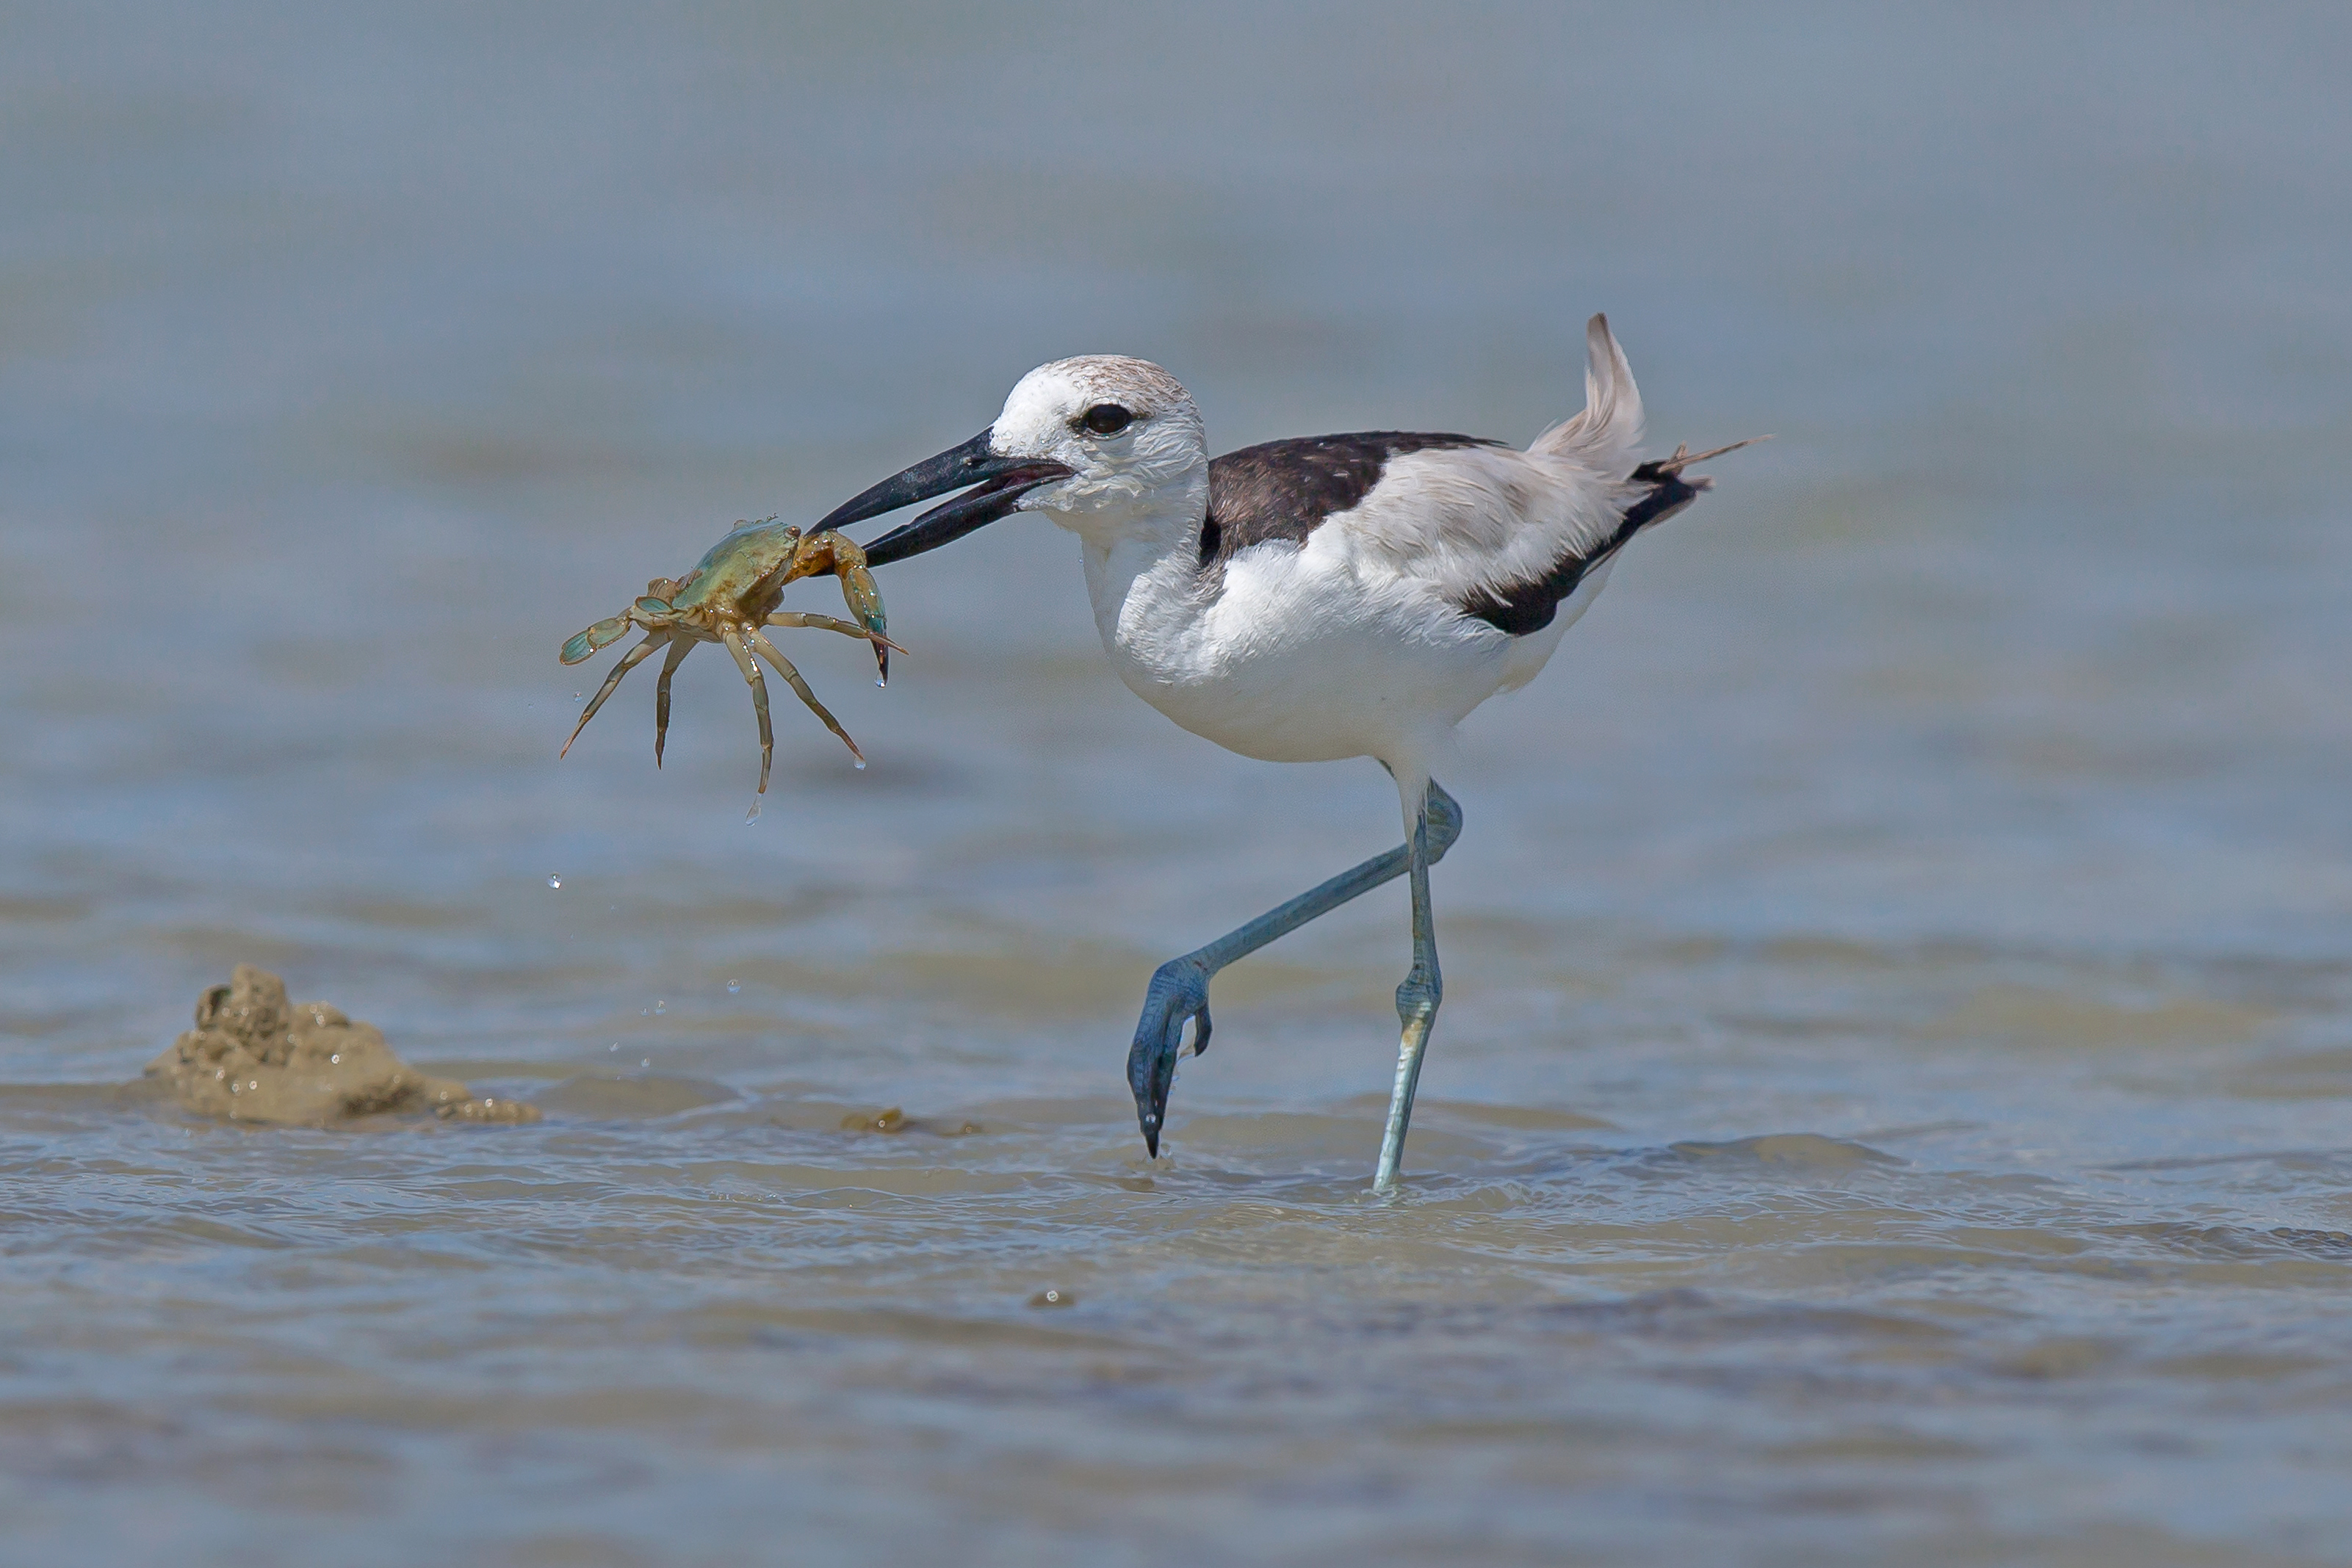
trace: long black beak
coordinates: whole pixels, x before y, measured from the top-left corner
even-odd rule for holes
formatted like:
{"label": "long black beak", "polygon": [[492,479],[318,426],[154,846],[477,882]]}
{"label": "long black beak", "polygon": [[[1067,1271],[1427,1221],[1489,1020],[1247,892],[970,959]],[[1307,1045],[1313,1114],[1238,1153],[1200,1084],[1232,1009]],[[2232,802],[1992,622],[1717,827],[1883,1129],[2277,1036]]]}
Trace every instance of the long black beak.
{"label": "long black beak", "polygon": [[869,566],[881,566],[939,548],[1011,513],[1029,489],[1070,476],[1071,468],[1049,459],[1001,456],[990,450],[990,432],[984,431],[969,441],[916,465],[859,494],[821,520],[814,531],[841,528],[959,489],[970,492],[883,535],[864,548]]}

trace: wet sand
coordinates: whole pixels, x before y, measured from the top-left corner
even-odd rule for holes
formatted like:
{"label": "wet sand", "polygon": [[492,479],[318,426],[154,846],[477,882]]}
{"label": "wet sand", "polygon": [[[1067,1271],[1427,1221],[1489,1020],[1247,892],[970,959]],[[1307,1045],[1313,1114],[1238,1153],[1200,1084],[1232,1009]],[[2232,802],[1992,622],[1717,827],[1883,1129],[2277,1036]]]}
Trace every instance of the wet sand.
{"label": "wet sand", "polygon": [[197,1001],[194,1027],[144,1070],[183,1109],[236,1121],[320,1127],[365,1116],[423,1113],[463,1122],[523,1124],[539,1119],[538,1110],[512,1098],[474,1097],[462,1082],[419,1073],[392,1053],[380,1031],[324,1002],[289,1003],[282,978],[247,965],[237,965],[228,983],[208,988]]}

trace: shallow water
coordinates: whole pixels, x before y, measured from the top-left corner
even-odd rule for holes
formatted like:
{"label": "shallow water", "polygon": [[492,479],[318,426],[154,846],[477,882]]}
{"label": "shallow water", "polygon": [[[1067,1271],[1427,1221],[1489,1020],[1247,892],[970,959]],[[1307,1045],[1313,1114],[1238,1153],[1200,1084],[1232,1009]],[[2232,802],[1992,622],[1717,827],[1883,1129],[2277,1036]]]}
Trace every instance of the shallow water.
{"label": "shallow water", "polygon": [[[20,7],[0,27],[0,1559],[35,1563],[1360,1562],[2297,1563],[2352,1561],[2352,619],[2349,31],[2338,12],[2073,14],[1971,26],[1847,12],[1572,17],[1538,6],[1108,15],[1090,6],[629,12],[471,5],[352,26],[298,10]],[[1217,443],[1391,423],[1525,437],[1576,403],[1582,316],[1607,308],[1643,381],[1657,443],[1780,436],[1715,466],[1723,489],[1636,551],[1541,682],[1475,716],[1445,770],[1469,829],[1434,876],[1448,987],[1399,1199],[1369,1198],[1405,940],[1393,885],[1223,977],[1214,1050],[1183,1071],[1166,1160],[1144,1161],[1120,1065],[1151,965],[1394,841],[1393,794],[1370,764],[1280,769],[1226,757],[1142,709],[1101,666],[1066,539],[1011,524],[883,578],[908,657],[886,693],[845,641],[793,648],[875,765],[780,710],[779,787],[746,826],[756,755],[739,678],[711,654],[685,670],[664,771],[636,682],[555,762],[595,666],[561,670],[556,645],[750,514],[804,515],[981,427],[1021,369],[1087,349],[1160,358],[1200,395]],[[540,1126],[257,1130],[195,1122],[126,1085],[240,959],[378,1025],[411,1062],[541,1106]]]}

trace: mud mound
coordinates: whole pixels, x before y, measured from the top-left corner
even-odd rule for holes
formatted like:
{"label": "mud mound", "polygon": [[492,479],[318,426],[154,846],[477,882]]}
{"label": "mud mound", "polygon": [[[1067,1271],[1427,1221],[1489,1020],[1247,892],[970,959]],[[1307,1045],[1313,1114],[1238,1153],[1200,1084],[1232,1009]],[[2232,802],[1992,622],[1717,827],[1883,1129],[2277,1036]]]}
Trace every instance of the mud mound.
{"label": "mud mound", "polygon": [[228,983],[208,988],[198,999],[194,1028],[144,1070],[147,1077],[161,1081],[183,1107],[202,1113],[256,1123],[322,1125],[371,1114],[432,1112],[446,1119],[526,1124],[540,1119],[536,1109],[519,1101],[473,1097],[464,1083],[419,1072],[394,1056],[379,1030],[323,1002],[290,1004],[281,978],[252,966],[238,965]]}

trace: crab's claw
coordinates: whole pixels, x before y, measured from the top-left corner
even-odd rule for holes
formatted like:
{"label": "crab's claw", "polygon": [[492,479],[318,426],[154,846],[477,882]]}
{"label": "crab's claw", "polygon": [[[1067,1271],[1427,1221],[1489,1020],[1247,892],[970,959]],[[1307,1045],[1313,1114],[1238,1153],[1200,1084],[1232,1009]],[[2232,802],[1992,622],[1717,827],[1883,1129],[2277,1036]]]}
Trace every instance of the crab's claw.
{"label": "crab's claw", "polygon": [[812,535],[809,543],[816,548],[815,559],[827,564],[839,583],[847,607],[866,630],[877,662],[878,685],[887,685],[889,651],[896,646],[888,638],[883,601],[863,548],[834,529],[823,529]]}
{"label": "crab's claw", "polygon": [[838,574],[845,601],[856,619],[867,631],[877,663],[878,684],[887,684],[890,649],[894,646],[887,637],[887,621],[882,600],[870,570],[861,564],[844,568]]}
{"label": "crab's claw", "polygon": [[565,642],[560,654],[561,663],[568,666],[582,662],[623,635],[628,629],[630,622],[627,613],[598,622]]}

